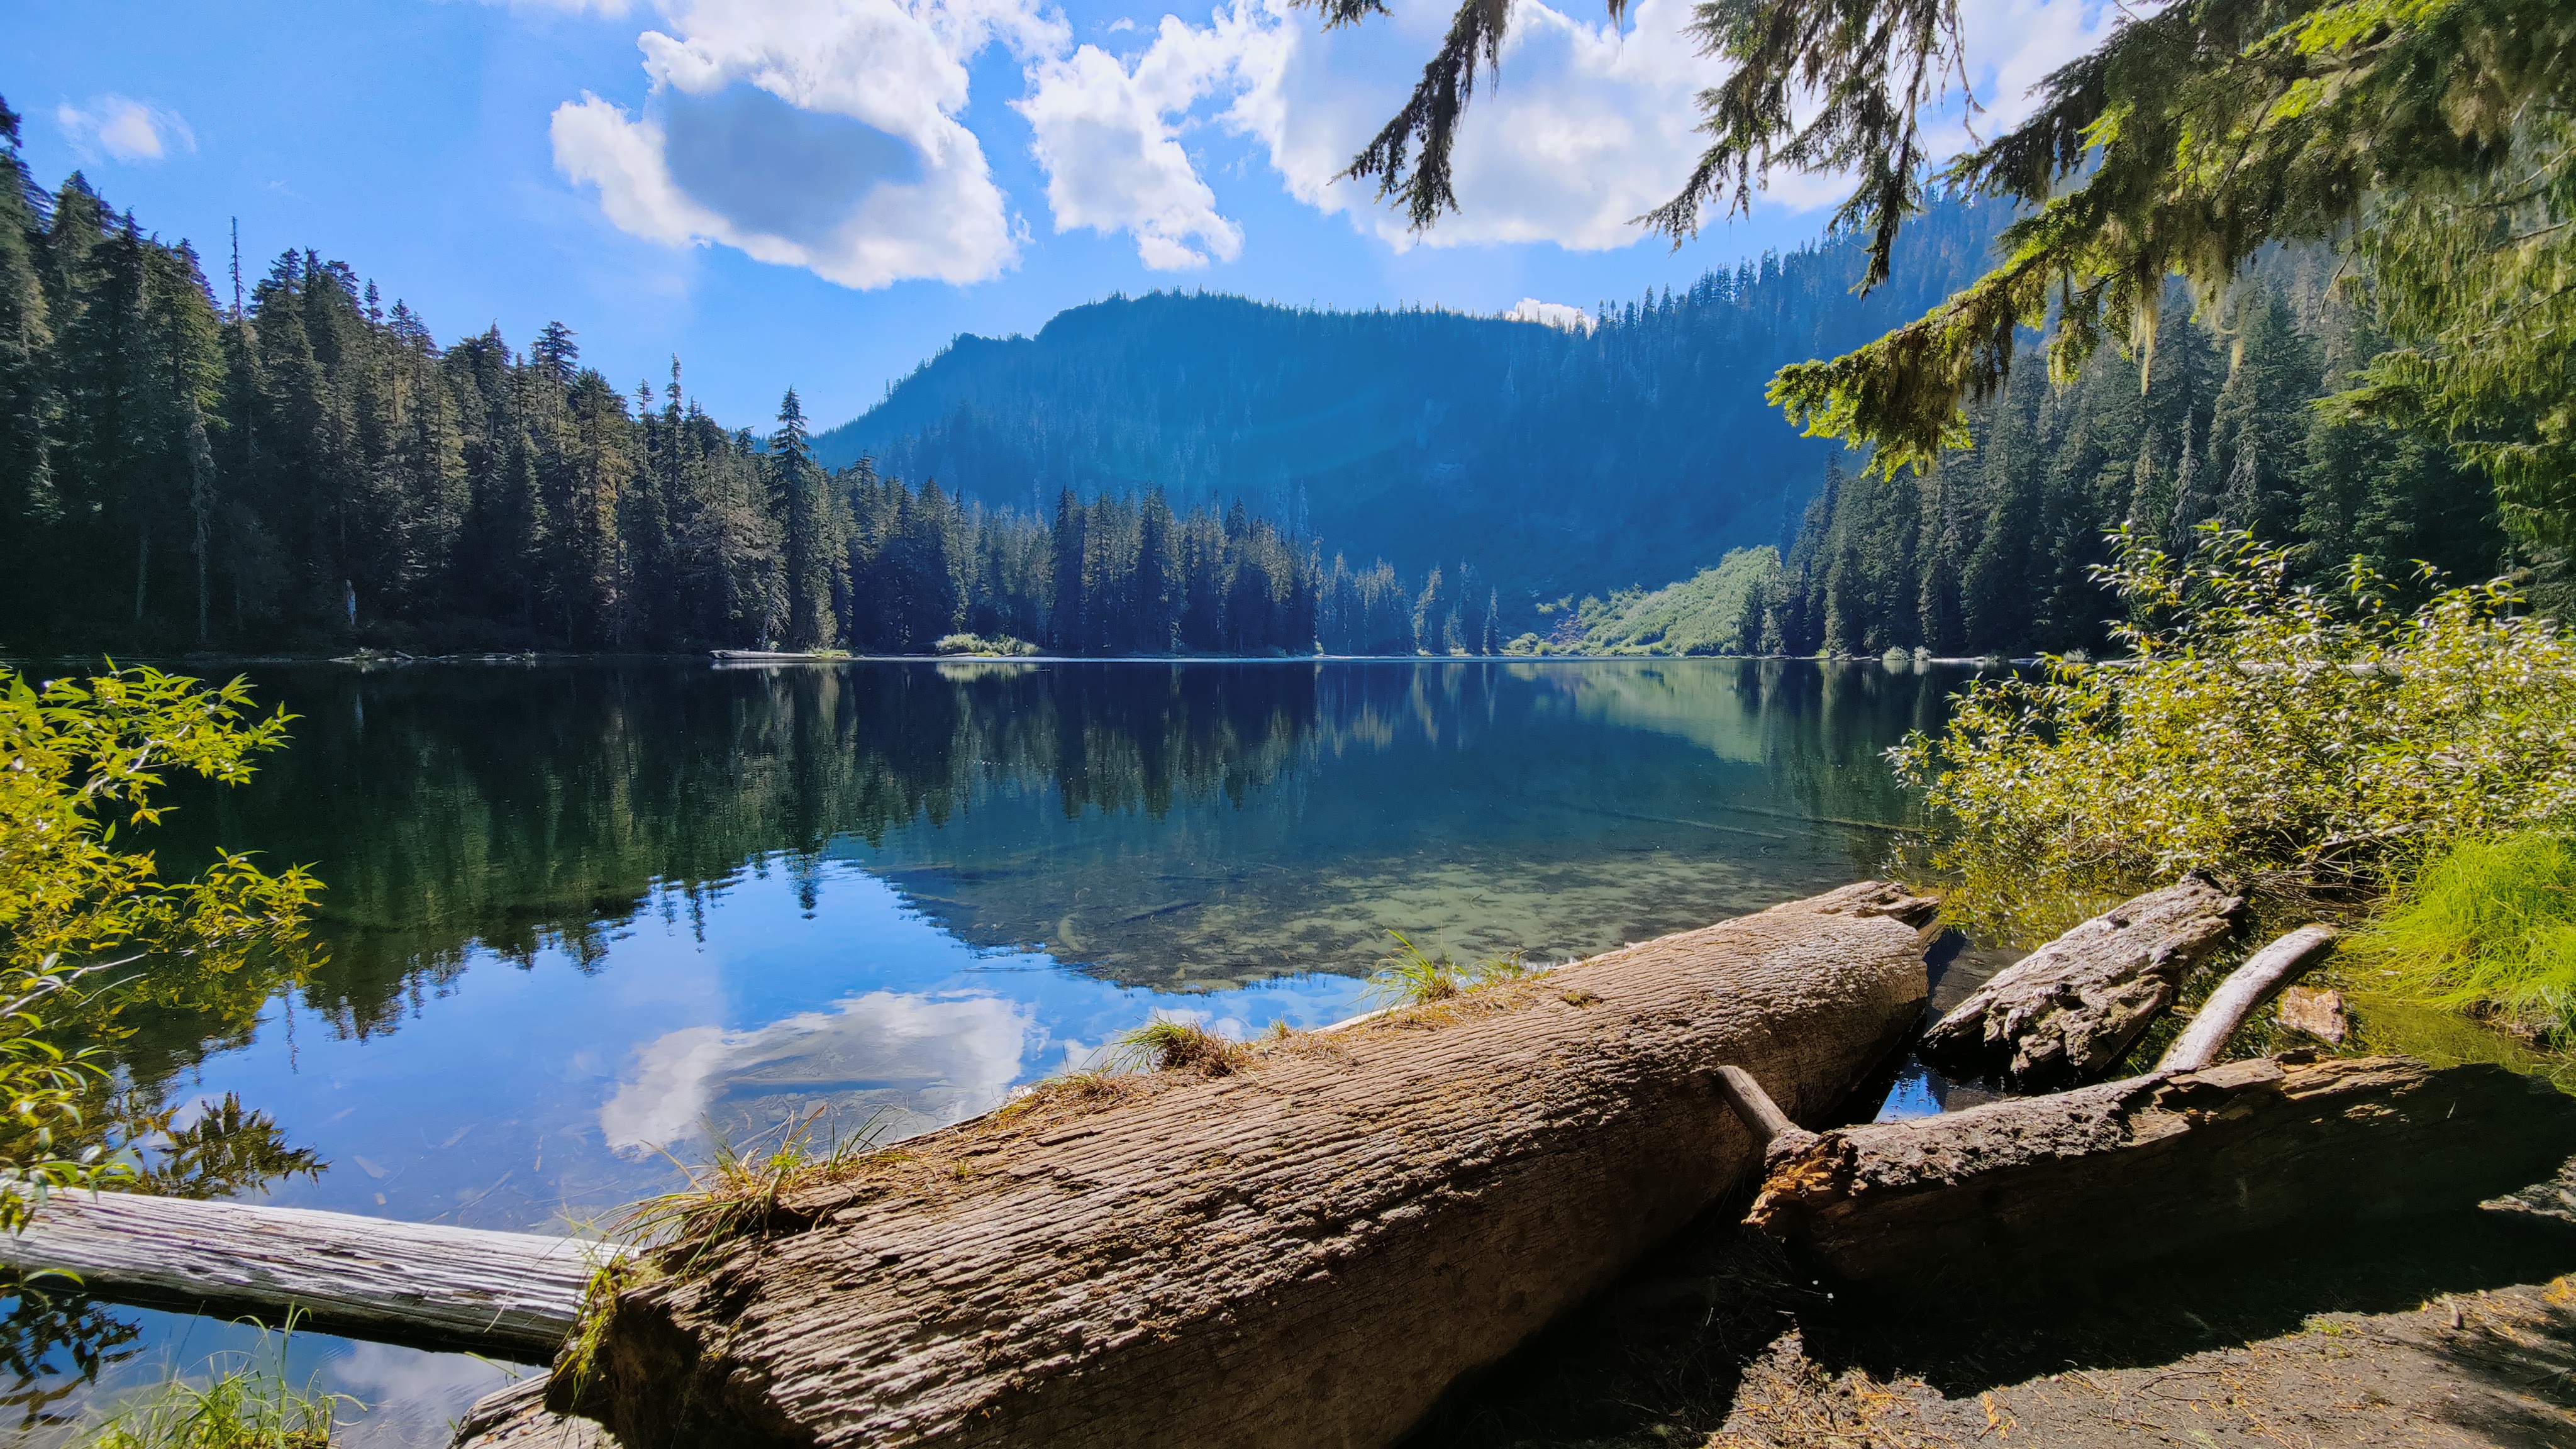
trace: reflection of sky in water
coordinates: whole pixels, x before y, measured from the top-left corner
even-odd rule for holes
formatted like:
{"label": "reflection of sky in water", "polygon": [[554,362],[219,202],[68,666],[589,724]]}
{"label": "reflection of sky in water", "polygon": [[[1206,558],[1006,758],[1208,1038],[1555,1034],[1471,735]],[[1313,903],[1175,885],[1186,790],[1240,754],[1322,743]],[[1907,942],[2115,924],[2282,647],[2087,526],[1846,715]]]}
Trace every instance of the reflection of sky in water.
{"label": "reflection of sky in water", "polygon": [[[823,1108],[822,1130],[856,1130],[878,1114],[889,1137],[923,1131],[990,1109],[1014,1086],[1088,1059],[1105,1041],[1162,1011],[1246,1035],[1282,1021],[1317,1026],[1362,1009],[1363,982],[1340,976],[1291,977],[1236,991],[1175,996],[1118,986],[1059,967],[1044,954],[977,952],[940,931],[880,881],[852,867],[828,866],[810,914],[784,871],[756,871],[738,882],[709,911],[704,941],[652,909],[638,914],[587,972],[559,954],[541,955],[531,970],[485,959],[389,1033],[363,1040],[316,1031],[277,1005],[253,1045],[207,1058],[194,1085],[206,1097],[239,1091],[333,1165],[318,1181],[287,1184],[271,1200],[290,1205],[502,1229],[558,1231],[679,1183],[672,1161],[703,1157],[707,1121],[739,1140]],[[444,1444],[447,1419],[503,1381],[503,1371],[475,1360],[299,1334],[288,1371],[381,1407],[353,1444]],[[139,1312],[151,1349],[115,1372],[113,1382],[152,1382],[174,1363],[191,1372],[211,1353],[256,1351],[249,1329],[181,1316]]]}
{"label": "reflection of sky in water", "polygon": [[[1896,800],[1877,753],[1911,725],[1935,724],[1943,683],[1878,669],[1664,661],[1614,664],[856,666],[742,673],[663,665],[266,671],[258,687],[300,714],[295,743],[247,789],[183,805],[178,831],[313,864],[329,886],[321,932],[334,961],[238,1044],[191,1018],[150,1021],[118,1050],[175,1102],[235,1092],[332,1165],[319,1181],[284,1184],[274,1201],[392,1218],[556,1232],[680,1184],[676,1163],[705,1157],[709,1126],[739,1144],[816,1113],[817,1135],[921,1132],[992,1107],[1014,1086],[1079,1063],[1157,1012],[1241,1035],[1344,1018],[1366,1005],[1358,979],[1393,929],[1469,957],[1519,948],[1545,960],[1699,924],[1856,878],[1881,861]],[[446,1419],[502,1378],[491,1365],[302,1335],[289,1372],[381,1406],[352,1444],[444,1444]],[[252,1345],[249,1330],[181,1316],[134,1313],[149,1351],[114,1372],[128,1384]],[[1926,1110],[1929,1082],[1900,1087],[1893,1111]]]}

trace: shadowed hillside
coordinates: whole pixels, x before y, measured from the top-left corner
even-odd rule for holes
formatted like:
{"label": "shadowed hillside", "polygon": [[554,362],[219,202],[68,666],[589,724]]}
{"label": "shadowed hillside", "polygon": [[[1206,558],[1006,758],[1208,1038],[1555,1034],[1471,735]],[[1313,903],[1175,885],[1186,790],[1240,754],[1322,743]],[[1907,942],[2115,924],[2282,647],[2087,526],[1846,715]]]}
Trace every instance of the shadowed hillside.
{"label": "shadowed hillside", "polygon": [[1683,577],[1737,546],[1786,543],[1833,447],[1799,437],[1762,398],[1769,375],[1784,362],[1835,353],[1918,315],[1983,263],[2001,210],[1943,205],[1909,231],[1895,281],[1864,299],[1850,293],[1862,263],[1857,245],[1834,240],[1706,276],[1690,289],[1603,311],[1588,336],[1523,322],[1430,311],[1343,313],[1289,309],[1235,297],[1165,293],[1103,301],[1061,313],[1033,338],[960,337],[863,417],[814,440],[827,467],[873,455],[881,472],[998,503],[1043,508],[1066,485],[1087,495],[1162,486],[1175,500],[1244,498],[1256,513],[1292,521],[1358,560],[1382,554],[1408,575],[1464,560],[1500,584],[1515,628],[1529,625],[1531,600]]}

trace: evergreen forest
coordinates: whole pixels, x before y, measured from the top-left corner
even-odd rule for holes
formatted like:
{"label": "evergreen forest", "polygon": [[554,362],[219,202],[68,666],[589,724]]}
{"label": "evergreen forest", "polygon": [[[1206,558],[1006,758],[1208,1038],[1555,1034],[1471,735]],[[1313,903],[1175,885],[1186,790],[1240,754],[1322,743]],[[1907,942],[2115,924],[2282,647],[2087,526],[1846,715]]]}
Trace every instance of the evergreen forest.
{"label": "evergreen forest", "polygon": [[2404,588],[2426,585],[2425,565],[2455,584],[2531,568],[2541,601],[2555,603],[2562,568],[2554,552],[2512,537],[2502,523],[2490,479],[2438,439],[2319,409],[2389,347],[2369,311],[2332,284],[2339,258],[2318,246],[2267,255],[2219,306],[2195,315],[2179,282],[2166,300],[2172,321],[2145,362],[2105,343],[2070,386],[2052,383],[2034,345],[1997,396],[1969,409],[1973,446],[1945,454],[1924,474],[1831,471],[1741,640],[1745,652],[1867,654],[1922,648],[1942,657],[2103,649],[2120,606],[2092,572],[2112,559],[2111,532],[2125,525],[2173,553],[2189,553],[2194,529],[2213,523],[2294,550],[2306,582],[2338,590],[2356,558]]}

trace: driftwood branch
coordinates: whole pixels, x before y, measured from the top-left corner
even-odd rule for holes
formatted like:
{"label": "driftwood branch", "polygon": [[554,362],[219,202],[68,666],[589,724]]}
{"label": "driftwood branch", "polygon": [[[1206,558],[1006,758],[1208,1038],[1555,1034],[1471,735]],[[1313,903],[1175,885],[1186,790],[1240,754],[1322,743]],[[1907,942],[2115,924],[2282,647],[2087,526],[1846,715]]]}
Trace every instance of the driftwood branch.
{"label": "driftwood branch", "polygon": [[680,1246],[668,1276],[627,1287],[612,1302],[584,1377],[558,1371],[550,1403],[601,1420],[630,1445],[1110,1445],[1193,1442],[1263,1449],[1390,1444],[1464,1372],[1493,1361],[1758,1171],[1757,1145],[1708,1084],[1722,1064],[1757,1074],[1790,1115],[1827,1112],[1905,1037],[1927,992],[1922,948],[1935,903],[1874,883],[1628,948],[1537,977],[1255,1048],[1229,1071],[1065,1082],[1000,1113],[908,1141],[843,1181],[785,1196],[761,1233]]}
{"label": "driftwood branch", "polygon": [[2334,929],[2322,924],[2309,924],[2273,940],[2232,972],[2210,996],[2156,1065],[2158,1071],[2198,1071],[2214,1064],[2225,1045],[2247,1018],[2326,955],[2336,936]]}
{"label": "driftwood branch", "polygon": [[1825,1132],[1806,1150],[1773,1168],[1749,1219],[1843,1280],[1922,1284],[1947,1280],[2043,1282],[2053,1273],[2108,1270],[2232,1234],[2296,1223],[2321,1227],[2460,1209],[2549,1176],[2576,1150],[2576,1101],[2540,1082],[2485,1063],[2438,1069],[2403,1058],[2236,1061],[2195,1073],[2159,1073],[2045,1097],[2002,1100],[1955,1114]]}
{"label": "driftwood branch", "polygon": [[1719,1066],[1714,1075],[1715,1088],[1755,1139],[1767,1164],[1782,1154],[1801,1150],[1813,1141],[1815,1134],[1795,1125],[1751,1074],[1737,1066]]}
{"label": "driftwood branch", "polygon": [[1955,1075],[2001,1077],[2019,1090],[2040,1091],[2098,1079],[2113,1070],[2146,1027],[2170,1005],[2185,975],[2216,952],[2236,930],[2246,903],[2194,873],[2171,887],[2149,892],[2073,929],[1995,976],[1925,1034],[1918,1048],[1924,1060]]}
{"label": "driftwood branch", "polygon": [[282,1324],[291,1308],[300,1324],[320,1331],[441,1350],[477,1352],[523,1363],[549,1362],[571,1328],[595,1265],[623,1249],[573,1239],[402,1222],[330,1212],[128,1195],[54,1194],[19,1235],[0,1238],[0,1259],[29,1276],[68,1274],[91,1296],[136,1306],[257,1316]]}

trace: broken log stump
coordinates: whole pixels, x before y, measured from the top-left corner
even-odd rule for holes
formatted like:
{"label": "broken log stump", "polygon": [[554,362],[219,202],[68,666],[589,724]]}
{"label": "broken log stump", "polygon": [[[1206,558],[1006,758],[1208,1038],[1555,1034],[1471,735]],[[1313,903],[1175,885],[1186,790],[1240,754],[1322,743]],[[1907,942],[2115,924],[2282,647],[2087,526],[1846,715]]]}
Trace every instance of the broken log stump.
{"label": "broken log stump", "polygon": [[729,1242],[683,1242],[656,1260],[665,1274],[615,1295],[587,1362],[558,1365],[549,1403],[602,1420],[629,1449],[734,1446],[1223,1444],[1238,1449],[1391,1444],[1461,1374],[1494,1360],[1750,1177],[1759,1153],[1711,1083],[1721,1064],[1752,1070],[1791,1115],[1827,1114],[1910,1031],[1928,991],[1923,956],[1935,903],[1875,882],[1609,953],[1535,977],[1252,1048],[1224,1072],[1065,1078],[989,1116],[905,1142],[839,1182],[784,1194],[762,1230]]}
{"label": "broken log stump", "polygon": [[2184,977],[2218,950],[2236,931],[2247,904],[2196,873],[2085,922],[1997,974],[1925,1033],[1917,1049],[1925,1061],[1956,1076],[1999,1077],[2020,1091],[2043,1091],[2096,1079],[2112,1071],[2146,1027],[2171,1004]]}
{"label": "broken log stump", "polygon": [[623,1249],[567,1238],[395,1221],[324,1211],[122,1194],[58,1192],[48,1197],[19,1235],[0,1235],[0,1260],[30,1277],[67,1273],[87,1295],[133,1306],[258,1317],[282,1326],[291,1310],[303,1328],[442,1351],[476,1352],[520,1363],[550,1363],[574,1322],[595,1265]]}
{"label": "broken log stump", "polygon": [[2576,1150],[2576,1102],[2541,1081],[2482,1063],[2440,1069],[2406,1058],[2238,1061],[2196,1072],[2158,1073],[2050,1096],[1994,1102],[1956,1114],[1830,1131],[1772,1171],[1748,1220],[1847,1282],[2029,1281],[2057,1271],[2105,1269],[2235,1234],[2284,1225],[2382,1221],[2465,1207],[2549,1176]]}

